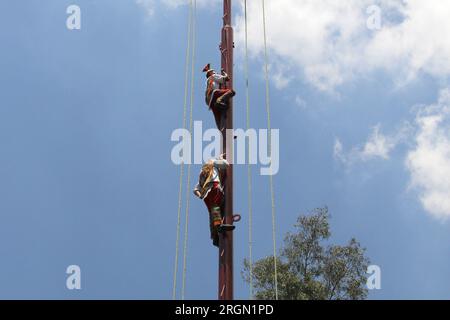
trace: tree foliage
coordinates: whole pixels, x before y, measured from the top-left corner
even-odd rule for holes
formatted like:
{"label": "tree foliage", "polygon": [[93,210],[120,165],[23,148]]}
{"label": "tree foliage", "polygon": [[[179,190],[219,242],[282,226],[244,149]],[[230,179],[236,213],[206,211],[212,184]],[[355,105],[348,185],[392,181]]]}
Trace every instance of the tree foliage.
{"label": "tree foliage", "polygon": [[[277,259],[278,289],[279,299],[290,300],[358,300],[367,298],[366,279],[367,281],[366,271],[370,261],[365,255],[365,251],[355,239],[351,239],[345,246],[327,244],[331,235],[330,230],[328,208],[317,208],[310,215],[299,217],[295,226],[295,232],[285,235],[284,245]],[[256,299],[275,299],[274,270],[274,257],[270,256],[257,261],[252,266],[254,293]],[[243,274],[244,279],[248,284],[250,281],[250,263],[245,259]]]}

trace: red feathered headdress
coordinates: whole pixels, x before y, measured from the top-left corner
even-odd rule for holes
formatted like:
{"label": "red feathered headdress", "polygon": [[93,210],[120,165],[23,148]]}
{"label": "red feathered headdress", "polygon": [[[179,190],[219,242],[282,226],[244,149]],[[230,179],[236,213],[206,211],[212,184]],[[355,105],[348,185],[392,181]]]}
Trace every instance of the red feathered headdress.
{"label": "red feathered headdress", "polygon": [[214,72],[213,68],[212,70],[211,67],[210,63],[209,63],[203,68],[203,72],[206,72],[207,77],[209,73]]}

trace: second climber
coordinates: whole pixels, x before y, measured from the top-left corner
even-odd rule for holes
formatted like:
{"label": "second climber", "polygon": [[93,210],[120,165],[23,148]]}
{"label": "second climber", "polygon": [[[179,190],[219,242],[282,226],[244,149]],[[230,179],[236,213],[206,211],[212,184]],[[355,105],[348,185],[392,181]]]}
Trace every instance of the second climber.
{"label": "second climber", "polygon": [[222,210],[224,199],[224,182],[226,178],[226,170],[230,164],[222,156],[217,159],[212,159],[203,165],[199,178],[199,181],[194,190],[194,194],[205,202],[209,213],[209,217],[211,238],[215,246],[219,246],[219,233],[226,231],[234,230],[234,225],[223,224],[223,214]]}

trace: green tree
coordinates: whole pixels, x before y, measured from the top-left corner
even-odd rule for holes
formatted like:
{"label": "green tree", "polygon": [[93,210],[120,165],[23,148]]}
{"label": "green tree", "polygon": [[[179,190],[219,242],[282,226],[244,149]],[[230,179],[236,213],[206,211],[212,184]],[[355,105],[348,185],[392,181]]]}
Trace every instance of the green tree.
{"label": "green tree", "polygon": [[[286,235],[281,253],[277,258],[278,292],[279,299],[288,300],[360,300],[366,298],[368,292],[366,286],[367,277],[366,272],[370,260],[365,256],[365,251],[355,239],[351,239],[346,246],[333,245],[327,244],[331,235],[330,231],[328,207],[315,209],[309,216],[300,216],[295,225],[295,232]],[[256,299],[275,299],[274,270],[274,257],[270,256],[257,261],[252,265],[254,293]],[[250,265],[248,260],[244,260],[244,269],[242,273],[244,279],[248,284],[250,281]]]}

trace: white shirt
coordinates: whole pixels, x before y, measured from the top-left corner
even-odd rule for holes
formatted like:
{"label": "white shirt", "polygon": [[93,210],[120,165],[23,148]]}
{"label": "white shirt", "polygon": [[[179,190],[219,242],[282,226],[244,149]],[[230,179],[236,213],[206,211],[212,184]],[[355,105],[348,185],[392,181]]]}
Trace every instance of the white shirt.
{"label": "white shirt", "polygon": [[209,77],[206,82],[206,84],[207,88],[210,84],[211,81],[212,83],[211,82],[212,89],[211,87],[212,91],[219,89],[220,89],[220,85],[225,84],[225,82],[226,76],[221,75],[216,73],[215,73]]}
{"label": "white shirt", "polygon": [[220,180],[220,170],[222,170],[226,169],[229,165],[228,161],[224,159],[219,159],[221,160],[214,160],[213,174],[212,175],[211,179],[203,189],[202,185],[206,182],[205,181],[203,176],[200,182],[196,185],[194,189],[194,194],[197,190],[198,191],[202,194],[201,200],[202,199],[206,198],[209,192],[212,188],[214,184],[214,182],[218,182],[220,190],[224,189]]}

